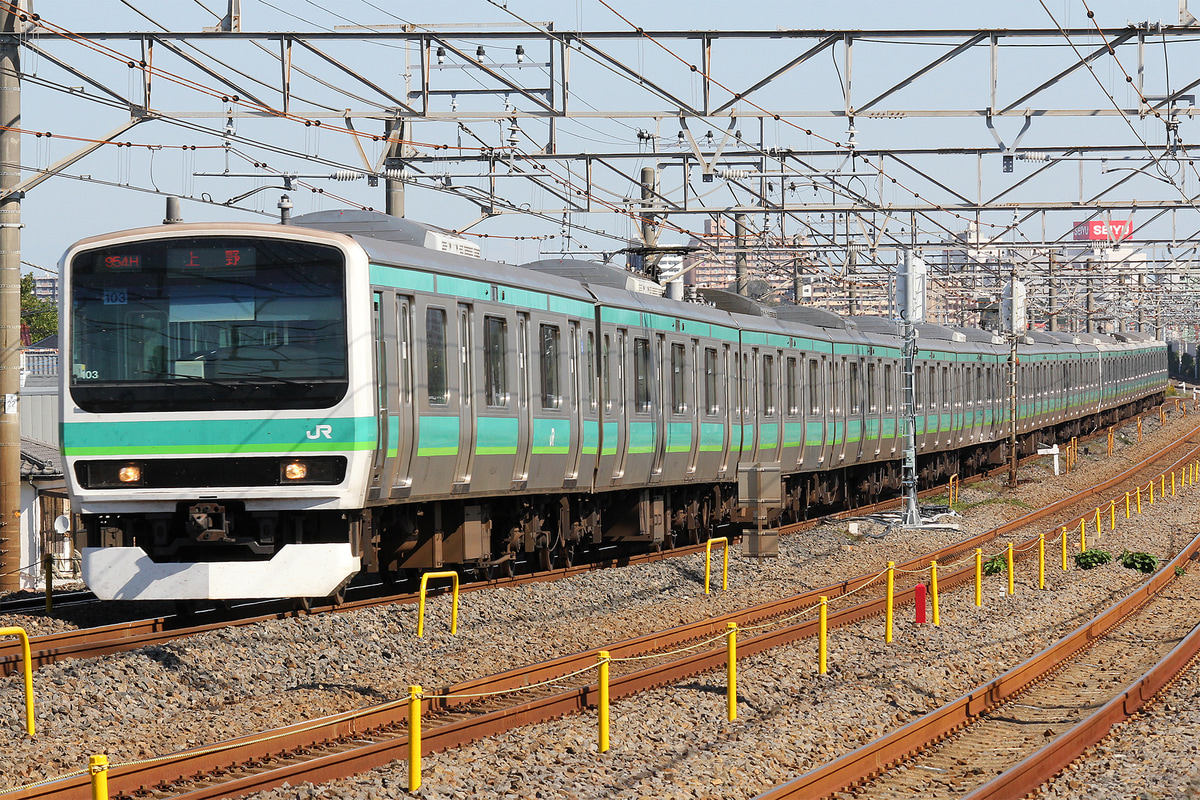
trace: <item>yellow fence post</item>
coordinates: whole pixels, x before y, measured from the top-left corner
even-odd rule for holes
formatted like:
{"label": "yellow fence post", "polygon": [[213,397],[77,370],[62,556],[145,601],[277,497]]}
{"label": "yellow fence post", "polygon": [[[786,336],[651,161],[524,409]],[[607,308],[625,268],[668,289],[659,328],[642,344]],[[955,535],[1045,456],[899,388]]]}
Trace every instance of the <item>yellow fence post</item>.
{"label": "yellow fence post", "polygon": [[1098,506],[1095,511],[1095,516],[1094,521],[1096,532],[1097,540],[1101,536],[1102,532],[1102,525],[1100,511]]}
{"label": "yellow fence post", "polygon": [[819,672],[822,675],[827,674],[827,626],[828,600],[827,596],[820,596],[819,624],[819,645],[818,650]]}
{"label": "yellow fence post", "polygon": [[1060,534],[1061,542],[1061,565],[1064,572],[1068,571],[1067,550],[1067,530],[1065,526],[1062,526]]}
{"label": "yellow fence post", "polygon": [[1039,537],[1039,589],[1045,589],[1045,534],[1040,532]]}
{"label": "yellow fence post", "polygon": [[975,551],[975,607],[982,607],[982,551],[978,547]]}
{"label": "yellow fence post", "polygon": [[1125,494],[1125,515],[1126,519],[1130,519],[1131,515],[1131,500],[1130,493],[1128,490]]}
{"label": "yellow fence post", "polygon": [[1012,542],[1007,545],[1007,563],[1008,585],[1008,595],[1015,595],[1014,559]]}
{"label": "yellow fence post", "polygon": [[736,649],[737,627],[736,622],[728,622],[727,627],[727,719],[733,722],[737,717],[737,680]]}
{"label": "yellow fence post", "polygon": [[416,792],[421,786],[422,773],[421,760],[422,754],[421,735],[421,706],[422,686],[412,684],[409,688],[410,693],[409,700],[409,792]]}
{"label": "yellow fence post", "polygon": [[932,621],[935,626],[940,626],[937,561],[933,560],[931,563],[931,571],[930,584],[932,612]]}
{"label": "yellow fence post", "polygon": [[103,754],[89,756],[88,769],[91,779],[92,800],[109,800],[107,780],[107,772],[109,768],[108,757]]}
{"label": "yellow fence post", "polygon": [[599,737],[599,752],[604,753],[609,750],[609,668],[610,656],[609,651],[600,651],[598,655],[599,659],[599,691],[598,695]]}
{"label": "yellow fence post", "polygon": [[1142,507],[1141,486],[1135,487],[1136,511],[1139,516],[1142,512]]}
{"label": "yellow fence post", "polygon": [[14,636],[20,639],[21,645],[23,666],[27,733],[31,737],[35,737],[34,700],[32,673],[32,662],[29,638],[26,631],[19,627],[2,627],[0,631],[0,637]]}
{"label": "yellow fence post", "polygon": [[1115,498],[1110,501],[1110,507],[1109,511],[1110,521],[1110,531],[1115,531],[1116,510],[1115,503]]}
{"label": "yellow fence post", "polygon": [[440,572],[433,572],[422,575],[420,586],[419,601],[418,638],[423,637],[424,623],[424,615],[426,599],[427,584],[430,578],[452,578],[453,584],[453,598],[451,624],[451,634],[456,634],[459,594],[459,577],[457,572],[451,571],[444,571]]}
{"label": "yellow fence post", "polygon": [[1081,517],[1080,526],[1080,553],[1086,551],[1086,521]]}
{"label": "yellow fence post", "polygon": [[1154,488],[1153,479],[1149,483],[1149,504],[1152,505],[1154,504]]}
{"label": "yellow fence post", "polygon": [[722,587],[723,591],[727,590],[728,584],[727,580],[728,574],[729,550],[728,537],[718,537],[707,540],[706,545],[705,582],[705,594],[710,594],[711,555],[711,551],[713,543],[719,543],[723,545],[724,560],[723,563],[723,580]]}
{"label": "yellow fence post", "polygon": [[893,641],[894,601],[894,578],[895,562],[888,561],[886,588],[887,595],[886,600],[885,629],[885,642],[890,643]]}

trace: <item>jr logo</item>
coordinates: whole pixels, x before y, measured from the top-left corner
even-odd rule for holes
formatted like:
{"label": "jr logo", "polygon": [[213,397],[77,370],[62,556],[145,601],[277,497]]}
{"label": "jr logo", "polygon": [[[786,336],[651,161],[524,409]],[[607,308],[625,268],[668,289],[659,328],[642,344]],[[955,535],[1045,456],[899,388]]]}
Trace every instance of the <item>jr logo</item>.
{"label": "jr logo", "polygon": [[315,440],[323,437],[326,439],[332,439],[332,425],[320,424],[315,426],[314,430],[306,431],[306,437],[310,440]]}

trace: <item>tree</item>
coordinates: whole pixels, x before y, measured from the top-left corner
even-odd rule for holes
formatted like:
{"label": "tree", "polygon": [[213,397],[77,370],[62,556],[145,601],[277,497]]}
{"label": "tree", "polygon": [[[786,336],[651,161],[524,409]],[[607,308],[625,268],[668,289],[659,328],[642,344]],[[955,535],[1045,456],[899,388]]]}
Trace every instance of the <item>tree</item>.
{"label": "tree", "polygon": [[26,331],[31,344],[57,332],[58,328],[58,309],[55,303],[37,298],[33,293],[33,274],[25,274],[21,280],[21,306],[22,338],[24,342]]}

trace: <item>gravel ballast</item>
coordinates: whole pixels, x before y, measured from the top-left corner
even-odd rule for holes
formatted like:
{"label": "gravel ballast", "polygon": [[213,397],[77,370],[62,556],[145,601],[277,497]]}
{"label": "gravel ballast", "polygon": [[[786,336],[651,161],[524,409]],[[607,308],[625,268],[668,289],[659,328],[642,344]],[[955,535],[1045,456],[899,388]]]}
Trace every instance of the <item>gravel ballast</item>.
{"label": "gravel ballast", "polygon": [[[1196,420],[1172,415],[1164,432],[1148,414],[1141,445],[1131,422],[1118,431],[1118,451],[1106,460],[1101,439],[1072,475],[1054,479],[1046,462],[1023,467],[1021,488],[1005,490],[1002,478],[962,489],[963,530],[850,536],[844,522],[781,539],[779,559],[731,558],[729,591],[703,596],[703,555],[593,573],[561,581],[464,595],[460,602],[458,636],[449,635],[450,597],[430,599],[423,640],[415,637],[417,608],[401,606],[276,621],[223,630],[137,651],[44,667],[36,675],[38,738],[23,738],[23,689],[19,675],[0,680],[0,718],[11,731],[0,765],[0,791],[82,768],[90,753],[106,753],[114,763],[156,755],[405,696],[410,683],[433,688],[712,616],[883,568],[989,528],[1129,467]],[[898,609],[894,643],[884,644],[882,617],[832,631],[828,676],[817,675],[815,642],[809,641],[739,661],[739,720],[726,721],[724,671],[613,704],[611,751],[597,755],[594,713],[527,728],[426,759],[421,797],[641,797],[745,798],[830,760],[1002,673],[1073,629],[1145,578],[1114,563],[1089,571],[1060,571],[1056,548],[1048,548],[1047,590],[1036,591],[1036,561],[1018,566],[1016,596],[1005,596],[1003,576],[987,580],[983,609],[974,608],[971,589],[942,593],[940,628],[913,625],[911,606]],[[1196,536],[1200,491],[1188,490],[1101,537],[1101,547],[1168,555]],[[319,787],[290,787],[260,797],[394,797],[407,787],[406,765],[396,764]],[[1181,796],[1195,772],[1196,737],[1192,733],[1173,770],[1160,757],[1126,758],[1134,768],[1162,773],[1165,788],[1149,797]],[[1129,797],[1129,782],[1119,794],[1082,769],[1061,779],[1048,791],[1073,791],[1062,780],[1080,783],[1079,794],[1050,793],[1051,797]],[[7,616],[0,625],[19,625],[37,619]],[[1194,691],[1179,707],[1195,707]],[[1006,539],[984,549],[999,553]]]}

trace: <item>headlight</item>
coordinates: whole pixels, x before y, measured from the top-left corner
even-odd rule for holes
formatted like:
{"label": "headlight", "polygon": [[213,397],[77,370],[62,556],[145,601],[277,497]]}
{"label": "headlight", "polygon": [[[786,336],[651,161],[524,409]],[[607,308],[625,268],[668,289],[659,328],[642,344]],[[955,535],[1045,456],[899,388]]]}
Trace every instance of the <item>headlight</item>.
{"label": "headlight", "polygon": [[305,462],[294,461],[286,464],[283,469],[283,476],[286,481],[302,481],[306,479],[308,474],[308,466]]}
{"label": "headlight", "polygon": [[87,488],[122,488],[141,487],[145,485],[144,463],[136,462],[80,462],[75,466],[82,484]]}
{"label": "headlight", "polygon": [[118,478],[121,483],[128,484],[140,484],[142,479],[142,470],[140,465],[136,464],[122,466],[118,472]]}

